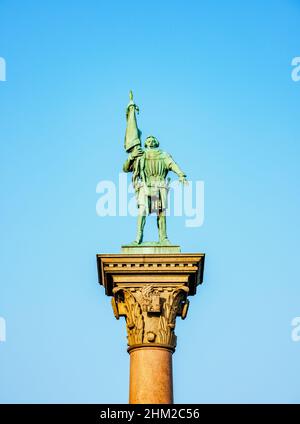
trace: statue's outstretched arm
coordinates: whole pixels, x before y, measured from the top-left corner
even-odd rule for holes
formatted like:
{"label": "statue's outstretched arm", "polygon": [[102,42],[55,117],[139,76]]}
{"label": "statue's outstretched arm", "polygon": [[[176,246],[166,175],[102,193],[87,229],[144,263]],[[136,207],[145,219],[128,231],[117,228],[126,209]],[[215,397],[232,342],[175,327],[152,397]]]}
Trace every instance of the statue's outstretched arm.
{"label": "statue's outstretched arm", "polygon": [[168,167],[168,169],[172,171],[177,174],[180,178],[182,177],[186,177],[186,175],[181,169],[179,166],[173,159],[169,154],[166,154],[166,163]]}

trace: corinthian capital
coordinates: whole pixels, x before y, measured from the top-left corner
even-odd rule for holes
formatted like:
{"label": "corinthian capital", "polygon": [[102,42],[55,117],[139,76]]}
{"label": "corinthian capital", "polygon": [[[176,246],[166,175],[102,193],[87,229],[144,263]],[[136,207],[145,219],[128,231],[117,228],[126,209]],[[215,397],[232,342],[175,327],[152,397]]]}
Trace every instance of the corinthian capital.
{"label": "corinthian capital", "polygon": [[187,298],[189,288],[183,285],[177,287],[173,285],[165,286],[161,286],[158,284],[145,284],[139,288],[133,287],[124,287],[120,286],[113,289],[113,293],[112,304],[115,316],[118,320],[120,316],[124,316],[126,320],[127,332],[128,346],[131,347],[143,344],[154,344],[163,345],[174,350],[176,346],[176,336],[174,332],[177,316],[186,317],[189,300]]}
{"label": "corinthian capital", "polygon": [[105,286],[107,294],[112,296],[112,306],[116,318],[125,317],[127,330],[128,350],[140,346],[161,346],[174,351],[176,346],[176,337],[175,333],[176,317],[186,318],[189,304],[188,296],[195,294],[197,285],[202,282],[204,255],[170,254],[160,255],[98,255],[98,267],[101,284]]}

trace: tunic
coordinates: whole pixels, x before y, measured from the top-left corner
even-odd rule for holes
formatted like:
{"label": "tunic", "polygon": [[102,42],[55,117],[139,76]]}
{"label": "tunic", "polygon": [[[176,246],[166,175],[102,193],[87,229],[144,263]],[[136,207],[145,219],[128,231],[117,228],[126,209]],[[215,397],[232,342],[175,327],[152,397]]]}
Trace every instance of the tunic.
{"label": "tunic", "polygon": [[169,184],[169,177],[167,182],[166,177],[169,171],[171,170],[179,176],[186,176],[169,154],[159,149],[146,149],[140,157],[134,159],[128,158],[123,167],[124,172],[133,172],[133,184],[135,189],[138,207],[141,208],[141,207],[145,208],[145,213],[148,214],[154,212],[158,213],[165,210],[167,207]]}

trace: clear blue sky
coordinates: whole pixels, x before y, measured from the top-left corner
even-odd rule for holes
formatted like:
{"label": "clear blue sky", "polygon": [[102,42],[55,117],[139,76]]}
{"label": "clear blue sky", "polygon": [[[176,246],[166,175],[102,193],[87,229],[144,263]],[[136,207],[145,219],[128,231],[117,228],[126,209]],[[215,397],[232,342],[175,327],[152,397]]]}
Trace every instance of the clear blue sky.
{"label": "clear blue sky", "polygon": [[181,244],[183,252],[206,252],[205,282],[192,299],[188,319],[177,323],[178,348],[174,356],[175,402],[300,402],[300,344],[291,341],[291,319],[300,315],[299,258],[299,184],[300,84],[291,80],[292,58],[300,55],[299,31],[300,5],[299,0],[207,1],[55,1],[47,2],[2,0],[0,4],[0,54],[7,62],[7,82],[0,82],[0,150],[1,220],[0,315],[6,319],[7,341],[0,344],[0,402],[127,402],[129,357],[126,351],[125,324],[113,317],[109,299],[97,282],[95,253],[119,253],[121,243],[130,241],[135,231],[135,219],[131,217],[100,217],[96,215],[96,184],[103,179],[116,181],[126,155],[123,149],[125,122],[124,109],[128,100],[128,89],[133,89],[141,111],[139,122],[145,136],[152,133],[160,139],[162,147],[174,156],[191,179],[205,181],[205,222],[201,228],[185,228],[183,218],[170,217],[169,238]]}

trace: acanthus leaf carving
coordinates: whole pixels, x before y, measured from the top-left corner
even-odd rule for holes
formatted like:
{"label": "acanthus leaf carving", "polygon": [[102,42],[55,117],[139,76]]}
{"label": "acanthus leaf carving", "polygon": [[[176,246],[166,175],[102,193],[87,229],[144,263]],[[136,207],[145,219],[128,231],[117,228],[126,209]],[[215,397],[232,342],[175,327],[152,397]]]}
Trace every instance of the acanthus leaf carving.
{"label": "acanthus leaf carving", "polygon": [[185,302],[189,289],[185,286],[181,286],[170,293],[164,303],[162,313],[159,319],[157,339],[157,342],[173,346],[175,349],[177,337],[174,332],[176,319],[176,316],[181,313],[182,307],[182,302]]}
{"label": "acanthus leaf carving", "polygon": [[189,291],[188,287],[183,285],[178,287],[162,287],[152,284],[136,288],[115,287],[113,290],[114,299],[112,303],[113,308],[116,319],[120,316],[125,316],[126,320],[128,344],[129,346],[141,344],[157,344],[169,346],[175,348],[176,344],[176,336],[174,332],[176,319],[177,316],[186,317],[188,306],[187,296]]}
{"label": "acanthus leaf carving", "polygon": [[117,305],[122,305],[122,308],[118,308],[120,316],[125,316],[127,328],[128,345],[138,344],[143,342],[144,325],[144,321],[140,304],[138,302],[135,297],[129,289],[119,288],[115,288],[114,293]]}

